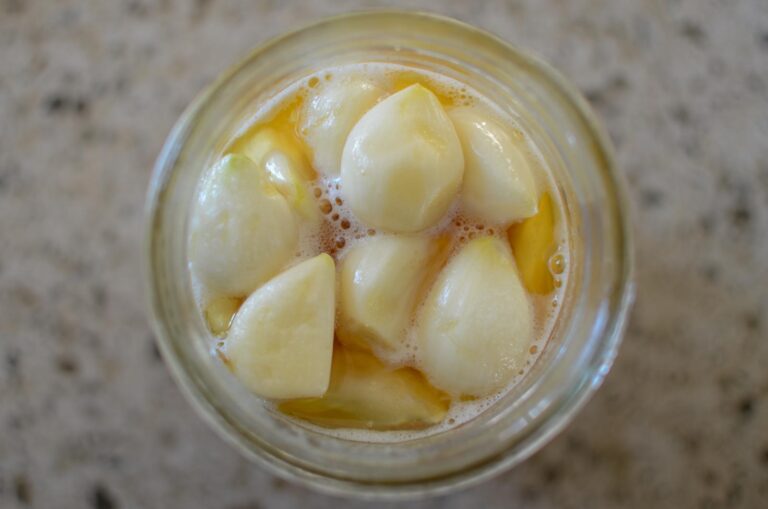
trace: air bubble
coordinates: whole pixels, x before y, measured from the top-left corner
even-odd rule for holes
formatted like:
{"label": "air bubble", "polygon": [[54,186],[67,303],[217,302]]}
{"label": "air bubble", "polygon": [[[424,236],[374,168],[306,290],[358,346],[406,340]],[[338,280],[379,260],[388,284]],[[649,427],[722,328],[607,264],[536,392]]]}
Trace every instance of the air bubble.
{"label": "air bubble", "polygon": [[538,351],[538,346],[536,345],[531,345],[529,349],[530,354],[536,354]]}
{"label": "air bubble", "polygon": [[376,231],[373,229],[368,229],[367,232],[368,236],[374,236],[376,235]]}
{"label": "air bubble", "polygon": [[337,221],[339,219],[340,215],[337,213],[333,213],[332,218],[333,221]]}
{"label": "air bubble", "polygon": [[322,201],[321,199],[319,206],[322,213],[327,215],[331,212],[333,208],[332,205],[329,200],[325,199],[323,199]]}
{"label": "air bubble", "polygon": [[345,229],[349,229],[351,225],[349,221],[347,219],[343,219],[340,224],[341,228],[347,230]]}
{"label": "air bubble", "polygon": [[322,195],[322,190],[319,188],[314,188],[313,193],[316,198],[320,198]]}
{"label": "air bubble", "polygon": [[558,275],[563,273],[565,269],[565,258],[562,254],[558,253],[554,255],[549,259],[549,268],[552,274]]}
{"label": "air bubble", "polygon": [[335,203],[340,206],[341,205],[344,203],[340,197],[336,197],[335,199]]}
{"label": "air bubble", "polygon": [[319,78],[315,77],[313,77],[309,79],[307,85],[311,88],[312,88],[316,87],[319,83]]}
{"label": "air bubble", "polygon": [[339,249],[343,248],[345,246],[346,242],[344,238],[338,238],[336,242],[336,247]]}

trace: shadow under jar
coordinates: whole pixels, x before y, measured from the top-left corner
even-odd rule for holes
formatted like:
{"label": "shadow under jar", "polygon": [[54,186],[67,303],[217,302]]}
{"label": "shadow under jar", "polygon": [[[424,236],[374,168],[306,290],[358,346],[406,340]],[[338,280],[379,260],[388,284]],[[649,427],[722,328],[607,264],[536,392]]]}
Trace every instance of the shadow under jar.
{"label": "shadow under jar", "polygon": [[[388,12],[355,14],[329,19],[264,44],[192,102],[173,129],[154,168],[147,204],[147,278],[151,314],[161,351],[175,378],[200,415],[241,452],[275,473],[327,492],[387,499],[442,493],[479,482],[526,459],[564,427],[603,380],[615,356],[633,296],[632,251],[623,179],[614,166],[609,143],[583,98],[553,69],[493,36],[456,20],[420,13]],[[568,252],[567,279],[556,320],[536,362],[524,378],[478,416],[455,428],[411,440],[374,443],[338,437],[283,415],[244,388],[211,352],[211,339],[193,292],[187,253],[190,216],[201,176],[221,155],[226,146],[254,113],[255,108],[289,85],[322,68],[364,62],[381,62],[423,68],[465,83],[514,116],[551,171],[567,232]]]}

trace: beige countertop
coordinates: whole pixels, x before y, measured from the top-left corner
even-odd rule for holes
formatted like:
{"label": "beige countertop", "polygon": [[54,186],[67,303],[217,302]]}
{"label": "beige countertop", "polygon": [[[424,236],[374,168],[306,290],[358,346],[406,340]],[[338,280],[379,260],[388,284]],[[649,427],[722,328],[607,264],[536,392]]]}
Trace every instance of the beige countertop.
{"label": "beige countertop", "polygon": [[[316,494],[274,478],[241,458],[191,411],[158,356],[145,316],[140,272],[143,200],[153,162],[176,117],[197,91],[263,39],[325,15],[382,3],[362,0],[305,2],[198,0],[64,1],[0,0],[0,507],[185,508],[337,508],[363,505]],[[443,2],[425,0],[394,3],[438,11],[484,27],[544,57],[570,77],[595,105],[616,144],[619,163],[629,178],[636,236],[638,299],[620,355],[603,388],[563,433],[522,466],[480,486],[444,498],[415,502],[412,507],[673,508],[766,507],[768,484],[768,3],[764,0],[623,0]]]}

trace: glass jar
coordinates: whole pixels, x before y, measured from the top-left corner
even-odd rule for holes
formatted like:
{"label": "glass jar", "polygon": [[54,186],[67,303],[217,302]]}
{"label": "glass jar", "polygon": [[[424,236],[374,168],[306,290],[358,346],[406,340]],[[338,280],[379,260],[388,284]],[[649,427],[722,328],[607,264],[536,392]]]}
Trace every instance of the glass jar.
{"label": "glass jar", "polygon": [[[623,178],[615,168],[609,143],[584,99],[554,69],[487,33],[457,21],[429,14],[398,12],[357,13],[329,19],[268,42],[220,78],[188,107],[171,133],[156,163],[147,200],[147,280],[152,319],[161,351],[178,384],[203,418],[240,451],[278,475],[330,492],[377,498],[392,498],[441,493],[481,481],[526,459],[563,428],[600,384],[614,359],[633,297],[633,258]],[[382,61],[427,68],[468,83],[518,119],[551,167],[568,221],[569,243],[568,283],[554,331],[535,366],[523,381],[478,417],[452,430],[409,441],[390,443],[368,443],[334,437],[288,419],[245,390],[211,353],[208,333],[193,296],[186,254],[189,212],[201,174],[221,153],[227,141],[247,122],[255,107],[292,82],[322,67],[362,61]]]}

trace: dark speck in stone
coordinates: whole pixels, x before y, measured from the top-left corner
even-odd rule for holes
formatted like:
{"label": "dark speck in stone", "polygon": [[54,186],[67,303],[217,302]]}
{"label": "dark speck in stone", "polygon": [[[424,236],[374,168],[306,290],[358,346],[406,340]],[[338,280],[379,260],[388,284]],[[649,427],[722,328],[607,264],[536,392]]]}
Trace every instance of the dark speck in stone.
{"label": "dark speck in stone", "polygon": [[28,505],[32,502],[32,497],[31,486],[25,475],[20,474],[15,477],[14,483],[14,487],[15,495],[20,504]]}
{"label": "dark speck in stone", "polygon": [[148,11],[147,6],[143,3],[137,0],[133,0],[127,4],[126,8],[127,12],[136,16],[141,17],[146,16]]}
{"label": "dark speck in stone", "polygon": [[681,441],[686,451],[691,454],[696,453],[701,449],[701,440],[698,436],[692,435],[685,435],[681,437]]}
{"label": "dark speck in stone", "polygon": [[703,232],[707,234],[711,233],[714,229],[715,225],[715,218],[711,215],[705,215],[700,218],[699,223],[700,227]]}
{"label": "dark speck in stone", "polygon": [[566,442],[566,446],[570,452],[575,453],[584,452],[587,448],[585,442],[578,436],[572,435],[567,438]]}
{"label": "dark speck in stone", "polygon": [[710,469],[705,469],[701,476],[702,481],[707,485],[712,485],[718,482],[718,478],[717,473]]}
{"label": "dark speck in stone", "polygon": [[585,91],[585,96],[590,103],[596,106],[603,104],[605,100],[604,92],[600,89],[591,89]]}
{"label": "dark speck in stone", "polygon": [[680,104],[672,108],[671,113],[672,117],[678,124],[683,125],[688,125],[691,119],[690,112],[685,105]]}
{"label": "dark speck in stone", "polygon": [[749,331],[759,331],[761,323],[760,320],[760,315],[757,313],[749,312],[744,315],[744,323],[746,327]]}
{"label": "dark speck in stone", "polygon": [[20,14],[24,12],[25,5],[23,0],[4,0],[4,11],[8,14]]}
{"label": "dark speck in stone", "polygon": [[611,106],[613,103],[612,99],[615,94],[625,91],[628,87],[628,82],[625,76],[621,74],[617,74],[612,77],[602,86],[585,91],[586,98],[596,107],[604,107]]}
{"label": "dark speck in stone", "polygon": [[84,98],[79,98],[74,100],[73,104],[75,112],[79,114],[85,113],[87,111],[88,107],[88,103]]}
{"label": "dark speck in stone", "polygon": [[50,114],[62,114],[68,112],[73,112],[77,114],[84,114],[88,109],[88,103],[83,97],[75,97],[59,94],[54,94],[45,99],[44,104],[46,111]]}
{"label": "dark speck in stone", "polygon": [[92,287],[92,296],[96,307],[103,310],[106,306],[108,298],[108,295],[103,285],[97,284]]}
{"label": "dark speck in stone", "polygon": [[37,296],[32,289],[26,286],[20,285],[14,289],[13,294],[16,299],[24,306],[30,308],[34,308],[39,304],[39,300]]}
{"label": "dark speck in stone", "polygon": [[114,509],[118,507],[114,500],[112,495],[105,486],[101,484],[97,484],[93,489],[91,496],[91,507],[94,509]]}
{"label": "dark speck in stone", "polygon": [[731,210],[730,214],[730,218],[732,223],[735,227],[742,228],[748,226],[751,221],[751,214],[750,209],[744,206],[740,205]]}
{"label": "dark speck in stone", "polygon": [[67,356],[59,356],[56,361],[56,366],[58,370],[62,373],[70,375],[78,372],[79,367],[75,359],[71,357]]}
{"label": "dark speck in stone", "polygon": [[281,478],[277,477],[272,477],[270,481],[270,483],[273,489],[278,490],[283,490],[289,485],[286,481]]}
{"label": "dark speck in stone", "polygon": [[20,355],[18,351],[10,351],[6,353],[6,364],[8,368],[10,376],[14,376],[18,373],[20,361]]}
{"label": "dark speck in stone", "polygon": [[707,264],[702,269],[702,274],[705,279],[711,282],[714,282],[718,280],[720,274],[720,270],[717,266],[712,264]]}
{"label": "dark speck in stone", "polygon": [[707,36],[705,32],[701,26],[691,21],[684,21],[680,26],[679,31],[681,35],[695,44],[699,45],[705,42],[707,38]]}
{"label": "dark speck in stone", "polygon": [[741,500],[742,496],[742,488],[741,484],[735,482],[730,485],[726,493],[726,502],[730,508],[733,504],[737,504]]}
{"label": "dark speck in stone", "polygon": [[628,82],[626,78],[623,74],[617,74],[612,77],[609,81],[609,88],[614,91],[625,91],[628,87]]}
{"label": "dark speck in stone", "polygon": [[520,495],[522,500],[526,502],[531,502],[537,500],[539,496],[539,491],[536,487],[529,484],[524,484],[520,490]]}
{"label": "dark speck in stone", "polygon": [[162,362],[162,356],[156,341],[154,337],[150,335],[149,338],[149,343],[151,356],[154,360],[158,362]]}
{"label": "dark speck in stone", "polygon": [[206,11],[210,3],[210,0],[195,0],[194,7],[193,18],[197,19],[201,19],[206,13]]}
{"label": "dark speck in stone", "polygon": [[13,430],[19,430],[21,429],[23,424],[23,420],[20,416],[16,415],[12,415],[8,420],[8,427]]}
{"label": "dark speck in stone", "polygon": [[758,39],[760,44],[763,49],[768,50],[768,31],[765,31],[758,35]]}
{"label": "dark speck in stone", "polygon": [[562,475],[561,469],[556,465],[547,465],[543,470],[543,480],[545,484],[552,484],[557,483],[558,480],[561,479]]}
{"label": "dark speck in stone", "polygon": [[48,112],[53,113],[57,112],[63,109],[65,104],[65,99],[60,96],[53,96],[46,99],[45,104],[46,108]]}
{"label": "dark speck in stone", "polygon": [[175,432],[171,429],[165,429],[160,432],[159,436],[159,440],[162,445],[169,449],[171,449],[175,447],[177,443],[177,438]]}
{"label": "dark speck in stone", "polygon": [[744,418],[748,418],[752,416],[754,412],[754,401],[751,397],[747,396],[738,401],[737,407],[739,414]]}
{"label": "dark speck in stone", "polygon": [[648,189],[641,192],[641,200],[644,206],[649,208],[653,208],[658,206],[662,203],[664,198],[664,194],[660,190],[652,189]]}

